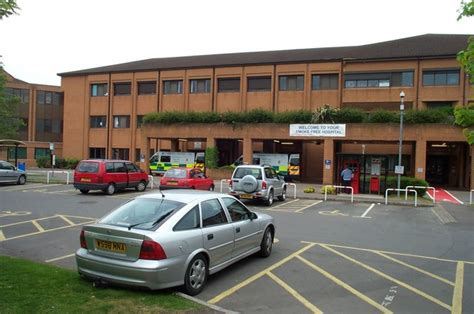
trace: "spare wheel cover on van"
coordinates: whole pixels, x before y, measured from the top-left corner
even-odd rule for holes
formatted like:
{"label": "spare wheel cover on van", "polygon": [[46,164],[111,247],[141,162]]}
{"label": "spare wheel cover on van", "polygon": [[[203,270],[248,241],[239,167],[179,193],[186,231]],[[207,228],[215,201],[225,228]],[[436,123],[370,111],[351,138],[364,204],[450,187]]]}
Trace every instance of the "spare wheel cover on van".
{"label": "spare wheel cover on van", "polygon": [[242,186],[242,190],[248,193],[251,193],[257,190],[258,186],[258,184],[257,180],[254,176],[250,175],[245,175],[240,182],[241,186]]}

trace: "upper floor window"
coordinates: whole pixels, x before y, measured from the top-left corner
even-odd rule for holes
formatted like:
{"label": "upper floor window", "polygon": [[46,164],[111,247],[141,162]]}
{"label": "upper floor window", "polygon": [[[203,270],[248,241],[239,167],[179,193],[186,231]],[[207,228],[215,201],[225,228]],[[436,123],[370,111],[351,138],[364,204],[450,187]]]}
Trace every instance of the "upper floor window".
{"label": "upper floor window", "polygon": [[218,92],[239,92],[240,90],[240,78],[219,78],[218,81]]}
{"label": "upper floor window", "polygon": [[37,91],[36,100],[37,98],[37,103],[38,105],[42,105],[46,104],[48,105],[53,104],[53,100],[55,100],[55,104],[59,105],[60,97],[58,100],[58,96],[54,97],[54,94],[59,94],[57,93],[46,91]]}
{"label": "upper floor window", "polygon": [[345,88],[379,88],[395,86],[413,86],[413,71],[402,71],[398,72],[387,72],[365,73],[352,73],[344,75],[345,85],[344,83]]}
{"label": "upper floor window", "polygon": [[266,76],[264,77],[249,77],[247,82],[248,84],[248,91],[252,92],[265,91],[271,91],[272,83],[271,77],[270,76]]}
{"label": "upper floor window", "polygon": [[166,94],[182,94],[183,91],[182,88],[183,83],[182,80],[169,80],[167,81],[163,81],[163,93]]}
{"label": "upper floor window", "polygon": [[279,76],[279,90],[282,91],[300,91],[304,90],[304,76],[302,75],[292,75],[288,76]]}
{"label": "upper floor window", "polygon": [[102,83],[100,84],[91,84],[91,95],[92,97],[101,96],[107,96],[108,94],[108,84],[106,83]]}
{"label": "upper floor window", "polygon": [[423,71],[423,86],[432,86],[453,85],[459,85],[460,75],[460,70],[431,70],[429,71]]}
{"label": "upper floor window", "polygon": [[152,95],[156,94],[156,81],[146,81],[142,82],[138,82],[138,95]]}
{"label": "upper floor window", "polygon": [[14,97],[18,97],[19,100],[21,104],[28,104],[29,102],[29,90],[27,89],[7,88],[5,88],[5,93],[7,96]]}
{"label": "upper floor window", "polygon": [[138,128],[140,128],[142,126],[143,122],[144,115],[137,115],[136,120],[137,129]]}
{"label": "upper floor window", "polygon": [[190,81],[190,93],[210,93],[211,89],[211,80],[209,79],[193,79],[191,80]]}
{"label": "upper floor window", "polygon": [[130,116],[114,116],[114,122],[113,124],[114,128],[129,128],[130,126]]}
{"label": "upper floor window", "polygon": [[312,75],[312,90],[333,90],[338,89],[338,74],[319,74],[315,75]]}
{"label": "upper floor window", "polygon": [[124,82],[120,83],[114,83],[114,95],[116,96],[127,95],[131,95],[131,83],[129,82]]}
{"label": "upper floor window", "polygon": [[90,128],[105,128],[106,126],[106,116],[91,116],[90,119]]}

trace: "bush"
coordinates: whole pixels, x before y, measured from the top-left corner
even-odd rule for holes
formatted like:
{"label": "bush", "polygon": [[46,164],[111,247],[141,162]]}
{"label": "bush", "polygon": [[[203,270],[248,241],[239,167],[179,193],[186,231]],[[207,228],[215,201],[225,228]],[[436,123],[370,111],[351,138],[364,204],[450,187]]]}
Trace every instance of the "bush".
{"label": "bush", "polygon": [[315,192],[315,188],[313,187],[307,187],[302,191],[305,193],[313,193]]}
{"label": "bush", "polygon": [[[430,185],[424,180],[412,177],[402,176],[401,175],[400,184],[400,189],[404,189],[408,186],[423,186],[427,187]],[[386,183],[386,188],[397,188],[397,180],[398,176],[387,176]],[[424,196],[426,191],[425,189],[414,189],[416,190],[419,197]]]}
{"label": "bush", "polygon": [[249,123],[270,123],[274,121],[274,116],[272,112],[261,109],[254,109],[244,113],[244,122]]}
{"label": "bush", "polygon": [[205,162],[206,168],[213,169],[219,168],[218,167],[218,151],[217,147],[207,147],[205,151]]}
{"label": "bush", "polygon": [[381,109],[374,112],[370,113],[369,118],[368,117],[370,123],[392,123],[399,122],[399,116],[397,113]]}
{"label": "bush", "polygon": [[321,194],[325,194],[325,190],[327,190],[327,194],[336,194],[337,190],[334,186],[328,185],[321,187],[320,192]]}
{"label": "bush", "polygon": [[38,167],[41,168],[51,168],[51,161],[49,156],[43,156],[36,158],[36,162]]}
{"label": "bush", "polygon": [[334,112],[334,122],[337,123],[360,123],[364,122],[365,118],[365,116],[364,112],[359,109],[351,108],[344,108]]}
{"label": "bush", "polygon": [[450,117],[447,110],[442,109],[429,109],[425,110],[406,110],[404,121],[408,124],[413,124],[434,123],[450,123]]}
{"label": "bush", "polygon": [[243,112],[233,112],[229,111],[224,113],[223,113],[221,117],[221,121],[228,124],[244,123],[245,119],[244,115],[246,114]]}
{"label": "bush", "polygon": [[277,123],[293,124],[294,123],[311,123],[313,114],[311,111],[303,110],[297,110],[293,111],[288,111],[277,113],[274,116],[274,122]]}

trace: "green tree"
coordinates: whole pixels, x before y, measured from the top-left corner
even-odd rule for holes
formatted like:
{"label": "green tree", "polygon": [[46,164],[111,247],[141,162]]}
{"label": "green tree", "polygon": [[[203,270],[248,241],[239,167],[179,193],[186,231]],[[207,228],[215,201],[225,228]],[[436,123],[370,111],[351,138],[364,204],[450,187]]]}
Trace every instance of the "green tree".
{"label": "green tree", "polygon": [[9,17],[9,16],[14,14],[18,14],[17,11],[21,9],[17,6],[16,0],[0,0],[0,20],[4,18],[5,17]]}
{"label": "green tree", "polygon": [[19,99],[10,95],[6,93],[5,88],[6,78],[2,67],[0,63],[0,139],[14,139],[18,138],[19,132],[19,128],[24,125],[22,121],[19,117]]}
{"label": "green tree", "polygon": [[[468,44],[466,48],[458,53],[457,58],[464,68],[465,72],[469,75],[470,83],[474,85],[474,38],[472,35],[468,40]],[[466,18],[474,15],[474,0],[466,2],[461,0],[461,6],[458,12],[459,14],[457,19],[458,21],[464,17]]]}

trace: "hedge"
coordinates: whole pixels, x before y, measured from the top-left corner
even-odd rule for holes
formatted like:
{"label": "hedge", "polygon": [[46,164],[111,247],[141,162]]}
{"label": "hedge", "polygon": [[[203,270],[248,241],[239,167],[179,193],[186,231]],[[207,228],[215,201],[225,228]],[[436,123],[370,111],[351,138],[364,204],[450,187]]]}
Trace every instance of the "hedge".
{"label": "hedge", "polygon": [[[423,186],[428,187],[429,185],[427,181],[413,177],[401,176],[400,181],[400,189],[404,189],[408,186]],[[386,181],[386,188],[397,188],[397,182],[398,176],[387,176]],[[416,190],[419,197],[424,196],[426,191],[426,189],[421,189],[417,188],[419,189],[414,189]]]}
{"label": "hedge", "polygon": [[[66,169],[75,169],[80,160],[79,159],[69,158],[56,158],[55,163],[55,168]],[[51,161],[49,156],[41,156],[36,159],[37,166],[40,168],[51,168]]]}

